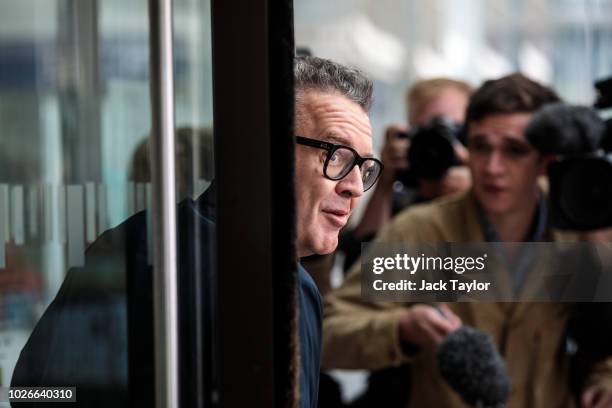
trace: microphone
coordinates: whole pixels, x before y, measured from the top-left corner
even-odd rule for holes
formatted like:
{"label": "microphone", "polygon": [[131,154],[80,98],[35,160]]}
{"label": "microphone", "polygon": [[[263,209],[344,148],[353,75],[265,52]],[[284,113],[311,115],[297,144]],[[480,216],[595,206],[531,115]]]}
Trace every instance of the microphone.
{"label": "microphone", "polygon": [[468,326],[463,326],[447,336],[440,344],[437,351],[437,363],[439,371],[448,384],[458,393],[467,404],[480,408],[499,408],[504,407],[510,392],[511,385],[504,360],[499,353],[491,337],[481,330]]}

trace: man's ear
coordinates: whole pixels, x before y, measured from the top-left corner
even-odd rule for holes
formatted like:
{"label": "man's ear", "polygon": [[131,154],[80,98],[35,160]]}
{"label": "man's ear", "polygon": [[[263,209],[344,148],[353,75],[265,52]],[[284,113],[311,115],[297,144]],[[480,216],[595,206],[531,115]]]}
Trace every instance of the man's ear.
{"label": "man's ear", "polygon": [[545,155],[540,155],[540,161],[538,173],[539,176],[543,176],[547,175],[547,169],[550,164],[555,161],[555,155],[553,154],[543,154]]}

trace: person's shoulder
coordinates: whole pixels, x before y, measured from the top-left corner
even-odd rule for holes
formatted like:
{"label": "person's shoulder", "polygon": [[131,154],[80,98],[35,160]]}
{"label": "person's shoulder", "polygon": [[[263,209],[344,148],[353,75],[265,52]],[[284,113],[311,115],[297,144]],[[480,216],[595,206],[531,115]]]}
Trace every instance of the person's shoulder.
{"label": "person's shoulder", "polygon": [[[389,228],[391,235],[403,237],[405,239],[412,238],[417,235],[416,239],[448,240],[455,236],[462,235],[462,230],[464,227],[464,222],[475,219],[475,206],[473,200],[472,193],[468,191],[439,198],[430,202],[414,205],[399,213],[393,220]],[[404,236],[409,233],[409,237]]]}
{"label": "person's shoulder", "polygon": [[298,263],[298,283],[301,290],[308,292],[314,295],[320,296],[318,288],[312,277],[310,275],[302,265]]}
{"label": "person's shoulder", "polygon": [[303,307],[314,309],[315,313],[320,316],[322,313],[322,300],[320,292],[316,284],[313,279],[303,266],[298,262],[298,287],[301,297],[301,303],[305,303]]}
{"label": "person's shoulder", "polygon": [[85,250],[85,254],[88,259],[93,256],[102,255],[107,256],[125,251],[128,245],[132,247],[140,245],[146,246],[147,224],[146,209],[131,216],[119,224],[102,232]]}
{"label": "person's shoulder", "polygon": [[[133,214],[119,224],[102,232],[99,237],[86,248],[85,253],[87,259],[93,257],[102,256],[107,258],[114,255],[123,255],[132,256],[138,253],[146,253],[148,249],[148,239],[151,239],[152,233],[148,230],[152,228],[151,215],[148,213],[151,209],[146,209]],[[195,211],[195,202],[189,198],[183,200],[177,204],[177,215],[179,229],[185,222],[181,223],[182,220],[191,220]]]}

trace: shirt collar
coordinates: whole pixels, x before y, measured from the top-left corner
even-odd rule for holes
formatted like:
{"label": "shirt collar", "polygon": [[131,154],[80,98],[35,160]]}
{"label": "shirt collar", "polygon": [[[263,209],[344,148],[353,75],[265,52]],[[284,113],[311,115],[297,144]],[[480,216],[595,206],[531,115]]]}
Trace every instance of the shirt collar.
{"label": "shirt collar", "polygon": [[[535,242],[542,241],[545,235],[548,217],[548,206],[543,194],[539,194],[539,198],[537,204],[536,211],[527,235],[524,240],[526,242]],[[501,242],[501,239],[493,224],[487,216],[483,208],[477,204],[479,221],[483,231],[486,242]]]}

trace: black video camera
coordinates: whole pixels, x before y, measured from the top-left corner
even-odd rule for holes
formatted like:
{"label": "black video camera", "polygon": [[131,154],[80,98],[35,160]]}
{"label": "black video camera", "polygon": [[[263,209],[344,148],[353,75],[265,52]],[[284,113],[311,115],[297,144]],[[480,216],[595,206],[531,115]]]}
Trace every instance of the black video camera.
{"label": "black video camera", "polygon": [[[550,200],[551,222],[554,227],[566,230],[584,231],[612,227],[612,142],[610,121],[604,122],[593,108],[582,106],[573,106],[562,104],[553,104],[545,107],[536,113],[526,130],[527,139],[543,154],[552,154],[556,157],[554,162],[549,165],[548,172],[550,187]],[[599,108],[605,108],[612,105],[610,88],[612,84],[612,78],[595,84],[601,94],[595,106]]]}
{"label": "black video camera", "polygon": [[400,134],[400,137],[408,138],[410,142],[407,155],[410,166],[408,170],[398,172],[396,176],[397,180],[408,186],[416,185],[418,179],[437,180],[441,178],[451,166],[462,164],[456,155],[454,145],[460,142],[463,127],[443,117],[435,117],[426,124],[415,128],[407,133]]}
{"label": "black video camera", "polygon": [[577,230],[584,231],[605,228],[612,226],[612,154],[600,152],[572,157],[566,157],[551,164],[548,171],[550,182],[550,194],[552,225],[560,229]]}

